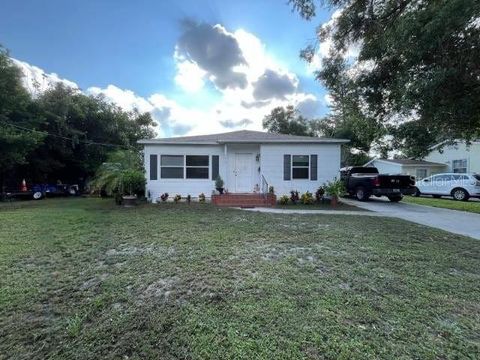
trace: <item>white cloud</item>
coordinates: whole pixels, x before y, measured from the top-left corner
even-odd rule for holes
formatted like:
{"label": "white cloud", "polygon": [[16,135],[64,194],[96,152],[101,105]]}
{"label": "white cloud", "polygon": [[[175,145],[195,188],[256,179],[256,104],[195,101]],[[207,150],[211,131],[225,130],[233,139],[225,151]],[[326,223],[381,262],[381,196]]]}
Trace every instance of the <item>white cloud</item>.
{"label": "white cloud", "polygon": [[334,103],[333,97],[329,94],[325,94],[323,99],[325,104],[328,106],[332,106]]}
{"label": "white cloud", "polygon": [[144,98],[136,95],[133,91],[129,90],[124,90],[119,88],[114,85],[109,85],[104,89],[97,87],[91,87],[86,90],[86,93],[92,95],[102,95],[109,101],[116,104],[122,108],[128,111],[132,111],[133,109],[137,109],[141,112],[148,112],[153,110],[153,106]]}
{"label": "white cloud", "polygon": [[[213,105],[206,107],[189,106],[175,100],[165,93],[154,93],[147,97],[143,97],[128,89],[123,89],[111,84],[104,88],[93,86],[84,92],[89,95],[102,95],[106,100],[116,104],[127,111],[137,109],[142,112],[150,112],[158,125],[158,136],[186,135],[203,134],[228,131],[239,129],[262,130],[262,119],[276,106],[297,105],[303,116],[315,117],[322,102],[312,94],[299,91],[299,78],[278,62],[269,54],[265,45],[254,35],[242,29],[230,32],[220,25],[210,26],[196,24],[189,28],[188,37],[183,37],[182,50],[177,45],[172,54],[176,67],[176,73],[171,81],[185,94],[194,94],[202,92],[202,96],[208,97],[211,88],[206,86],[207,81],[216,88],[215,98],[218,99]],[[226,60],[219,58],[221,49],[234,49],[236,55]],[[67,80],[58,78],[55,74],[48,74],[53,80],[75,85]],[[43,74],[42,70],[24,63],[24,67],[35,70],[35,74]],[[213,41],[212,49],[207,41]],[[198,27],[200,34],[193,33]],[[192,40],[199,40],[199,44]]]}
{"label": "white cloud", "polygon": [[[329,56],[334,53],[333,41],[330,35],[332,31],[334,31],[337,25],[338,18],[341,16],[343,9],[338,9],[333,13],[331,17],[326,23],[322,24],[317,35],[321,35],[319,34],[322,33],[322,35],[328,34],[326,36],[322,36],[323,40],[319,44],[317,50],[313,56],[312,60],[307,67],[307,71],[310,73],[321,70],[323,66],[323,59]],[[342,55],[348,60],[355,62],[358,57],[361,46],[358,42],[357,44],[353,44],[348,47]]]}
{"label": "white cloud", "polygon": [[178,54],[176,49],[174,57],[176,62],[177,72],[174,80],[177,85],[183,90],[190,93],[195,93],[201,90],[204,86],[204,78],[207,72],[203,70],[195,63]]}
{"label": "white cloud", "polygon": [[23,75],[22,79],[24,87],[33,95],[35,96],[53,87],[58,83],[62,83],[65,85],[74,89],[79,89],[77,84],[69,80],[61,78],[55,73],[46,73],[45,71],[38,67],[16,59],[12,58],[13,63],[21,70]]}

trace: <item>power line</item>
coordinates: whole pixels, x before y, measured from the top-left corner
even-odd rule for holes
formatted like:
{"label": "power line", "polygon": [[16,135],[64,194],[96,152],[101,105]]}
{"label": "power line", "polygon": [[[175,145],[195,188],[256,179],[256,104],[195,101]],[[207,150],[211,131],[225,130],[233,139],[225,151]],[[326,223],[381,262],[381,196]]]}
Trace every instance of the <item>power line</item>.
{"label": "power line", "polygon": [[116,144],[102,143],[90,141],[83,141],[78,139],[75,141],[71,138],[56,134],[48,133],[50,132],[26,128],[21,126],[9,123],[2,121],[3,124],[19,129],[25,131],[33,132],[41,134],[48,136],[59,138],[69,141],[77,143],[82,143],[86,145],[95,145],[111,147],[118,147],[126,149],[130,149],[133,147],[131,146],[122,145]]}

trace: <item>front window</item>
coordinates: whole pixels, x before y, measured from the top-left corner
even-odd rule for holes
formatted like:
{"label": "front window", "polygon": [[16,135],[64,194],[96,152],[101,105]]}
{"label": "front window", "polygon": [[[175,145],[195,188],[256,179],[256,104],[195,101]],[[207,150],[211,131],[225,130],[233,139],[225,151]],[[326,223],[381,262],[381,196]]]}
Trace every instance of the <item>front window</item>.
{"label": "front window", "polygon": [[467,159],[462,159],[458,160],[453,160],[452,164],[453,172],[456,173],[466,173],[467,171]]}
{"label": "front window", "polygon": [[416,170],[416,178],[419,180],[423,179],[427,177],[427,169],[421,168],[417,169]]}
{"label": "front window", "polygon": [[309,171],[310,159],[309,155],[293,155],[292,158],[292,178],[295,179],[309,179]]}
{"label": "front window", "polygon": [[209,179],[209,155],[161,155],[161,179]]}
{"label": "front window", "polygon": [[209,179],[209,156],[187,155],[186,158],[186,179]]}
{"label": "front window", "polygon": [[161,178],[168,179],[173,179],[184,178],[184,155],[161,155]]}

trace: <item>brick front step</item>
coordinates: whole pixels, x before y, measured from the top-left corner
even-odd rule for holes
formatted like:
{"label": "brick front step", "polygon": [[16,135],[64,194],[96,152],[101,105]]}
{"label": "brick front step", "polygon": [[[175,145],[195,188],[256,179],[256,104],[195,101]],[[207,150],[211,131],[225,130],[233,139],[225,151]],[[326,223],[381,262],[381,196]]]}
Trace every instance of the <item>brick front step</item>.
{"label": "brick front step", "polygon": [[262,207],[271,207],[275,206],[276,202],[276,195],[272,194],[234,194],[228,193],[230,194],[217,195],[213,195],[211,200],[213,204],[217,206],[230,207],[253,207],[257,206]]}

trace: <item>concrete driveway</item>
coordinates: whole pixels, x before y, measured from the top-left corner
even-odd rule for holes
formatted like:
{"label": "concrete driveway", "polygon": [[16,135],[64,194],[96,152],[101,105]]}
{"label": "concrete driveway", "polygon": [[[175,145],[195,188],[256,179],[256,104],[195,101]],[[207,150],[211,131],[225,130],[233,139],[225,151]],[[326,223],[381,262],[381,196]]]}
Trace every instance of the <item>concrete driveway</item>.
{"label": "concrete driveway", "polygon": [[399,218],[420,224],[448,231],[457,234],[468,236],[480,240],[480,214],[466,212],[405,203],[401,202],[397,203],[392,203],[386,198],[379,198],[373,197],[368,202],[362,202],[351,199],[343,198],[342,202],[382,214],[385,216]]}

